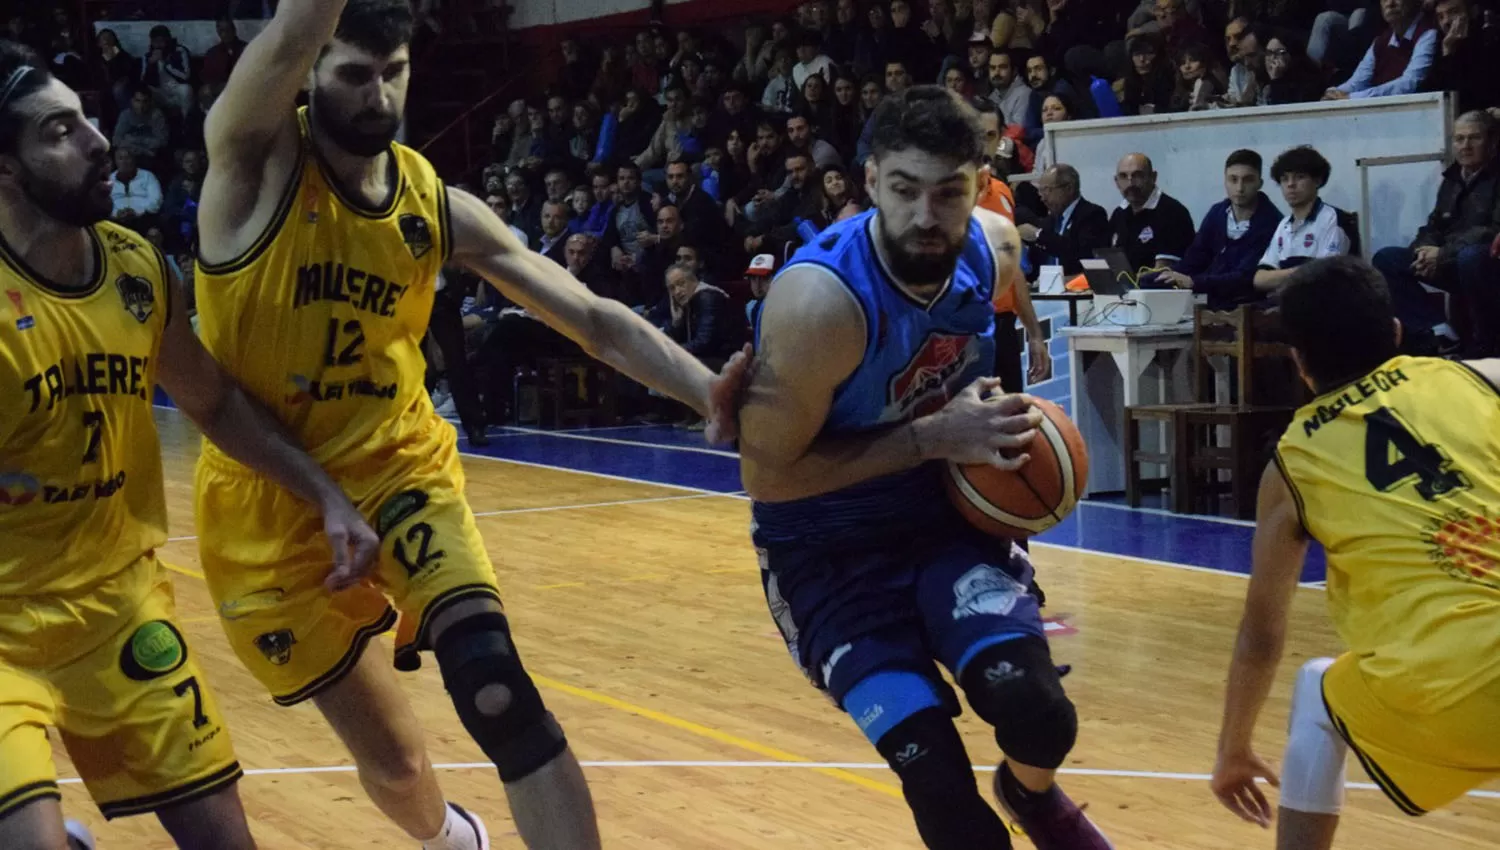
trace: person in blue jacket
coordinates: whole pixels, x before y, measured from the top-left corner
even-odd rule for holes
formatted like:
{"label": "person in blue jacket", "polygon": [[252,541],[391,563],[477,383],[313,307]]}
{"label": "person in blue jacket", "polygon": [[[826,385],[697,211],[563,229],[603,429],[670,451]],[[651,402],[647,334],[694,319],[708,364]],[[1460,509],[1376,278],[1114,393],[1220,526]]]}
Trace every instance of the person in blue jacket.
{"label": "person in blue jacket", "polygon": [[1210,309],[1220,309],[1257,300],[1263,296],[1254,289],[1253,278],[1258,264],[1273,237],[1282,215],[1263,191],[1262,158],[1256,151],[1241,149],[1230,154],[1225,163],[1224,182],[1227,198],[1212,207],[1204,217],[1190,246],[1172,270],[1154,273],[1143,278],[1140,285],[1150,288],[1183,288],[1208,296]]}

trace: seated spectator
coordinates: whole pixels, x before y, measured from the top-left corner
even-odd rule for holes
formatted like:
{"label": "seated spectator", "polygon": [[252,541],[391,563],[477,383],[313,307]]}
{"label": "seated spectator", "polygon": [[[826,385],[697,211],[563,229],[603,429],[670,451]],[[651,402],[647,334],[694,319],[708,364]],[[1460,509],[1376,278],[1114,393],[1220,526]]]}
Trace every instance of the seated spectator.
{"label": "seated spectator", "polygon": [[158,179],[151,171],[138,167],[136,156],[131,149],[122,147],[115,150],[114,155],[116,169],[112,176],[113,184],[112,195],[113,205],[111,219],[144,234],[145,229],[155,223],[163,202],[163,193]]}
{"label": "seated spectator", "polygon": [[[897,94],[909,86],[912,78],[908,67],[904,61],[893,59],[886,62],[884,76],[884,88],[886,94]],[[870,155],[874,124],[873,117],[878,101],[872,106],[867,98],[863,98],[866,108],[867,118],[856,146],[856,156],[854,164],[862,168]],[[896,2],[900,2],[904,0],[894,0],[893,9]]]}
{"label": "seated spectator", "polygon": [[821,40],[816,33],[803,33],[798,39],[795,47],[797,62],[791,67],[791,74],[794,86],[800,91],[808,75],[818,74],[824,77],[825,84],[830,83],[835,70],[833,61],[822,52]]}
{"label": "seated spectator", "polygon": [[571,126],[572,134],[569,140],[569,153],[573,159],[583,163],[608,160],[610,152],[599,148],[600,132],[600,119],[593,106],[586,100],[574,104],[571,111]]}
{"label": "seated spectator", "polygon": [[166,25],[155,25],[150,32],[150,50],[141,60],[138,77],[138,82],[149,90],[157,102],[178,116],[184,116],[191,104],[193,91],[190,82],[192,75],[191,57],[187,49],[176,41]]}
{"label": "seated spectator", "polygon": [[222,89],[206,83],[198,87],[193,105],[182,121],[175,136],[175,146],[181,149],[202,150],[206,148],[204,129],[207,116]]}
{"label": "seated spectator", "polygon": [[574,233],[567,238],[565,245],[565,266],[572,277],[582,283],[594,293],[603,297],[617,299],[620,294],[618,279],[611,271],[607,264],[599,261],[597,252],[598,240],[588,234]]}
{"label": "seated spectator", "polygon": [[511,140],[511,147],[506,159],[506,164],[512,168],[535,168],[540,162],[537,152],[546,126],[545,112],[539,107],[533,104],[528,104],[525,109],[524,122],[519,124]]}
{"label": "seated spectator", "polygon": [[1254,151],[1243,149],[1231,153],[1225,164],[1224,183],[1227,199],[1214,205],[1203,218],[1196,235],[1183,257],[1171,270],[1150,275],[1142,284],[1188,289],[1207,297],[1210,309],[1227,309],[1237,304],[1253,301],[1260,297],[1252,285],[1256,268],[1267,249],[1281,219],[1280,212],[1263,192],[1262,157]]}
{"label": "seated spectator", "polygon": [[1059,122],[1073,120],[1077,117],[1075,113],[1075,108],[1071,99],[1060,93],[1046,96],[1042,105],[1042,116],[1044,128],[1049,125]]}
{"label": "seated spectator", "polygon": [[1387,26],[1374,40],[1350,78],[1343,83],[1325,91],[1324,100],[1358,99],[1414,93],[1424,84],[1437,56],[1440,36],[1435,19],[1423,12],[1420,0],[1381,0],[1381,12]]}
{"label": "seated spectator", "polygon": [[1160,42],[1151,36],[1139,35],[1127,42],[1131,66],[1124,79],[1121,105],[1126,115],[1146,115],[1170,112],[1175,86],[1175,78],[1169,62],[1164,56]]}
{"label": "seated spectator", "polygon": [[1009,9],[1003,9],[995,15],[990,30],[991,43],[996,50],[1023,48],[1030,49],[1035,47],[1046,29],[1049,21],[1049,15],[1046,0],[1020,0]]}
{"label": "seated spectator", "polygon": [[722,144],[731,132],[738,131],[744,136],[753,136],[755,126],[761,118],[759,106],[751,101],[747,87],[743,83],[731,81],[726,86],[719,99],[719,106],[710,119],[708,135],[711,144]]}
{"label": "seated spectator", "polygon": [[[931,79],[936,70],[936,63],[930,58],[933,52],[932,43],[928,36],[915,21],[909,0],[889,0],[889,26],[886,35],[886,47],[884,57],[887,63],[887,90],[894,92],[889,83],[889,63],[896,62],[902,63],[913,78]],[[948,51],[942,50],[938,55],[944,55]]]}
{"label": "seated spectator", "polygon": [[1198,111],[1208,109],[1217,102],[1224,89],[1218,78],[1218,70],[1207,47],[1201,44],[1186,45],[1177,55],[1177,74],[1171,110],[1175,112]]}
{"label": "seated spectator", "polygon": [[831,166],[820,169],[822,193],[821,198],[822,205],[819,218],[828,222],[817,229],[820,230],[830,224],[855,216],[867,209],[869,205],[861,190],[861,185],[858,181],[852,180],[842,166]]}
{"label": "seated spectator", "polygon": [[777,264],[775,256],[771,254],[761,254],[754,256],[744,274],[750,285],[750,299],[746,304],[746,320],[752,331],[757,326],[759,313],[774,277],[775,268]]}
{"label": "seated spectator", "polygon": [[513,171],[505,179],[505,191],[510,200],[513,213],[512,223],[528,235],[528,244],[535,248],[540,243],[542,230],[541,225],[542,206],[544,198],[536,196],[531,190],[530,184],[523,172]]}
{"label": "seated spectator", "polygon": [[775,192],[782,187],[786,179],[785,161],[786,151],[780,130],[770,119],[757,126],[756,140],[747,151],[747,161],[750,177],[743,189],[726,206],[732,222],[742,214],[754,220],[752,205],[766,206],[772,202]]}
{"label": "seated spectator", "polygon": [[1015,124],[1005,125],[999,107],[989,100],[975,98],[972,102],[980,116],[981,125],[985,128],[984,152],[993,175],[1003,178],[1011,174],[1031,173],[1035,162],[1034,152],[1024,141],[1022,128]]}
{"label": "seated spectator", "polygon": [[514,216],[510,200],[503,191],[487,193],[485,202],[488,207],[500,220],[506,224],[522,246],[530,247],[530,236],[513,222]]}
{"label": "seated spectator", "polygon": [[773,113],[788,113],[792,111],[797,93],[800,89],[791,72],[792,62],[790,54],[784,50],[779,50],[774,56],[768,81],[763,91],[761,104],[764,109]]}
{"label": "seated spectator", "polygon": [[685,241],[696,245],[715,246],[723,244],[726,236],[726,225],[724,216],[718,205],[698,184],[692,168],[688,163],[679,161],[667,166],[665,202],[678,208]]}
{"label": "seated spectator", "polygon": [[620,101],[628,85],[628,79],[623,51],[619,46],[611,45],[604,49],[599,66],[586,99],[606,108]]}
{"label": "seated spectator", "polygon": [[1195,233],[1191,215],[1180,202],[1162,192],[1157,184],[1157,175],[1149,158],[1139,153],[1131,153],[1122,158],[1117,165],[1115,183],[1124,200],[1110,216],[1113,245],[1125,251],[1132,273],[1169,267],[1180,260],[1194,239]]}
{"label": "seated spectator", "polygon": [[197,243],[197,208],[201,195],[205,161],[204,154],[198,150],[187,150],[182,153],[180,171],[171,180],[165,193],[162,210],[166,228],[181,244],[192,245]]}
{"label": "seated spectator", "polygon": [[1007,123],[1020,125],[1023,129],[1027,144],[1034,146],[1042,137],[1040,106],[1042,98],[1018,72],[1020,68],[1012,51],[999,51],[990,56],[989,73],[991,88],[989,99],[998,106]]}
{"label": "seated spectator", "polygon": [[87,89],[87,67],[81,55],[74,47],[71,30],[63,29],[55,33],[51,39],[49,67],[53,76],[66,85],[75,90]]}
{"label": "seated spectator", "polygon": [[642,31],[637,34],[634,44],[627,44],[625,59],[631,87],[650,96],[655,94],[659,83],[660,75],[657,67],[652,38],[649,32]]}
{"label": "seated spectator", "polygon": [[122,112],[130,108],[132,93],[139,75],[139,64],[138,59],[122,49],[116,34],[112,29],[100,29],[95,39],[98,49],[96,58],[103,72],[103,79],[112,94],[114,107],[117,111]]}
{"label": "seated spectator", "polygon": [[687,126],[679,133],[678,140],[679,154],[668,162],[680,160],[692,163],[700,162],[710,141],[710,119],[713,108],[710,100],[696,97],[691,104]]}
{"label": "seated spectator", "polygon": [[794,114],[786,120],[786,148],[789,154],[794,151],[805,153],[810,156],[817,168],[842,165],[842,160],[833,145],[813,135],[812,123],[806,114]]}
{"label": "seated spectator", "polygon": [[567,201],[570,212],[568,228],[570,234],[583,234],[588,215],[593,206],[593,195],[589,186],[580,185],[573,188],[569,194]]}
{"label": "seated spectator", "polygon": [[202,82],[221,88],[226,84],[232,71],[247,45],[238,35],[233,17],[225,15],[216,19],[215,26],[220,41],[204,54],[201,74]]}
{"label": "seated spectator", "polygon": [[1044,101],[1049,95],[1060,95],[1069,103],[1078,104],[1078,96],[1076,90],[1064,79],[1057,74],[1044,55],[1032,54],[1026,58],[1025,69],[1027,83],[1035,94]]}
{"label": "seated spectator", "polygon": [[1310,260],[1348,254],[1353,243],[1341,224],[1339,210],[1320,201],[1319,192],[1332,174],[1328,161],[1312,147],[1304,145],[1284,151],[1272,164],[1271,175],[1280,186],[1289,211],[1280,223],[1253,279],[1255,289],[1260,292],[1272,292],[1281,286],[1296,267]]}
{"label": "seated spectator", "polygon": [[1257,105],[1274,105],[1317,101],[1324,90],[1324,79],[1321,72],[1307,56],[1301,43],[1287,35],[1278,35],[1267,39],[1264,60],[1266,78],[1257,95]]}
{"label": "seated spectator", "polygon": [[638,269],[646,247],[640,240],[640,235],[651,231],[657,216],[650,208],[649,198],[641,192],[641,170],[632,163],[624,163],[617,169],[614,213],[605,232],[604,244],[610,251],[612,268],[619,273]]}
{"label": "seated spectator", "polygon": [[[967,91],[964,96],[973,96],[982,97],[987,95],[990,89],[989,74],[989,62],[994,50],[988,35],[975,33],[971,38],[967,47],[967,62],[961,69],[964,75]],[[957,62],[949,67],[958,67]]]}
{"label": "seated spectator", "polygon": [[967,100],[973,87],[970,79],[964,70],[955,63],[945,71],[940,83],[943,87],[952,92],[960,98]]}
{"label": "seated spectator", "polygon": [[[1210,35],[1195,16],[1189,13],[1182,0],[1155,0],[1151,5],[1152,22],[1141,25],[1127,34],[1127,38],[1133,35],[1154,34],[1162,45],[1166,57],[1176,57],[1187,45],[1208,43]],[[1148,4],[1142,3],[1142,8]]]}
{"label": "seated spectator", "polygon": [[[540,164],[550,166],[568,162],[571,155],[571,140],[574,133],[570,111],[565,100],[558,96],[552,96],[546,101],[544,129],[539,137],[534,139],[532,155]],[[526,166],[530,169],[536,165]]]}
{"label": "seated spectator", "polygon": [[682,220],[680,210],[671,204],[663,203],[655,214],[655,231],[638,233],[638,242],[644,246],[635,288],[627,303],[648,306],[656,304],[664,297],[666,269],[676,262],[677,247],[682,243]]}
{"label": "seated spectator", "polygon": [[1500,354],[1500,311],[1496,311],[1497,272],[1500,268],[1490,255],[1490,245],[1500,231],[1500,176],[1496,167],[1497,128],[1495,119],[1485,111],[1471,111],[1457,118],[1452,131],[1453,164],[1445,170],[1432,213],[1409,247],[1386,247],[1376,253],[1372,263],[1387,279],[1397,314],[1404,326],[1403,349],[1416,353],[1436,353],[1432,328],[1445,320],[1423,288],[1422,283],[1463,298],[1464,309],[1450,311],[1467,315],[1471,325],[1463,339],[1464,357],[1488,357]]}
{"label": "seated spectator", "polygon": [[542,205],[541,226],[541,235],[536,252],[562,266],[567,265],[564,252],[566,239],[569,234],[569,217],[570,209],[566,201],[549,199]]}
{"label": "seated spectator", "polygon": [[578,230],[602,240],[612,220],[615,206],[615,186],[608,174],[601,172],[593,175],[591,179],[590,206],[585,214]]}
{"label": "seated spectator", "polygon": [[1093,257],[1098,249],[1110,245],[1111,235],[1110,222],[1104,208],[1081,198],[1079,173],[1070,165],[1059,164],[1049,167],[1035,183],[1048,214],[1041,225],[1019,224],[1018,230],[1023,241],[1033,247],[1033,266],[1060,265],[1068,276],[1082,273],[1081,259]]}
{"label": "seated spectator", "polygon": [[655,100],[642,89],[629,89],[618,112],[618,129],[615,148],[616,155],[633,159],[647,149],[660,122],[660,111]]}
{"label": "seated spectator", "polygon": [[785,183],[773,192],[771,200],[747,207],[747,236],[744,242],[745,254],[750,255],[764,251],[782,253],[790,246],[800,244],[798,218],[807,219],[816,215],[821,191],[811,158],[805,152],[789,151],[785,160],[787,175]]}
{"label": "seated spectator", "polygon": [[743,344],[743,326],[731,308],[729,296],[723,290],[702,281],[691,264],[673,263],[664,274],[667,296],[652,312],[650,319],[666,334],[710,368],[717,371]]}
{"label": "seated spectator", "polygon": [[680,134],[687,130],[690,117],[688,110],[689,104],[686,88],[678,84],[669,87],[664,94],[666,110],[646,149],[634,158],[635,163],[644,171],[659,169],[672,159],[681,157]]}
{"label": "seated spectator", "polygon": [[741,57],[732,70],[731,75],[734,80],[741,82],[757,82],[767,78],[775,46],[769,41],[767,27],[759,23],[752,23],[745,29],[744,50]]}
{"label": "seated spectator", "polygon": [[796,112],[807,117],[815,133],[821,136],[830,120],[832,104],[827,92],[829,85],[820,73],[809,76],[804,83],[795,107]]}
{"label": "seated spectator", "polygon": [[579,101],[588,95],[595,77],[595,68],[586,59],[577,40],[573,38],[564,38],[559,47],[565,62],[559,71],[558,87],[563,97],[570,101]]}
{"label": "seated spectator", "polygon": [[1089,74],[1112,76],[1116,70],[1109,68],[1100,51],[1111,39],[1119,37],[1119,30],[1114,28],[1113,13],[1087,0],[1046,0],[1050,19],[1041,37],[1037,39],[1036,50],[1046,55],[1053,66],[1066,69],[1082,81],[1087,79]]}
{"label": "seated spectator", "polygon": [[120,115],[117,120],[113,142],[115,148],[130,150],[137,158],[154,162],[166,148],[169,140],[168,126],[165,114],[153,101],[149,92],[144,88],[137,88],[132,96],[130,109]]}
{"label": "seated spectator", "polygon": [[855,156],[858,139],[865,119],[859,99],[859,82],[848,74],[839,74],[833,85],[834,97],[826,122],[822,128],[822,137],[832,145],[843,162],[852,162]]}
{"label": "seated spectator", "polygon": [[1247,17],[1237,17],[1226,26],[1225,41],[1231,67],[1228,76],[1226,90],[1218,102],[1219,106],[1232,108],[1255,105],[1265,70],[1263,53],[1268,33],[1262,28],[1256,27]]}
{"label": "seated spectator", "polygon": [[1424,88],[1434,91],[1451,91],[1455,93],[1457,110],[1463,112],[1500,106],[1500,29],[1486,24],[1474,0],[1440,0],[1436,6],[1436,21],[1441,38],[1439,54]]}

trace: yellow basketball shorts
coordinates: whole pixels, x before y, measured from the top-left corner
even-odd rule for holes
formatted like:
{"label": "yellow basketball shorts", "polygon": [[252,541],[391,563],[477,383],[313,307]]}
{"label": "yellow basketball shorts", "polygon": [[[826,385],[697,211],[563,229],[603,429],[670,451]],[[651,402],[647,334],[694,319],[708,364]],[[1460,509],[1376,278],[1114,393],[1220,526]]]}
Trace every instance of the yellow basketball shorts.
{"label": "yellow basketball shorts", "polygon": [[416,670],[419,650],[428,649],[427,625],[439,612],[460,601],[482,596],[500,600],[494,570],[463,494],[464,480],[452,427],[439,419],[424,437],[380,454],[378,464],[334,476],[382,538],[374,582],[332,595],[322,585],[331,569],[331,553],[318,510],[280,486],[206,448],[196,472],[196,514],[203,570],[234,652],[280,704],[289,705],[308,699],[339,680],[355,664],[368,641],[400,620],[396,642],[396,666]]}
{"label": "yellow basketball shorts", "polygon": [[1451,707],[1437,713],[1407,713],[1380,699],[1371,689],[1352,654],[1345,653],[1324,674],[1323,691],[1325,702],[1336,728],[1357,755],[1368,775],[1405,814],[1416,816],[1439,808],[1500,775],[1500,681],[1494,682]]}
{"label": "yellow basketball shorts", "polygon": [[0,601],[0,818],[35,800],[60,796],[46,727],[55,727],[89,793],[107,818],[141,814],[199,799],[233,785],[242,776],[224,720],[179,628],[174,623],[173,591],[150,554],[135,568],[145,571],[144,593],[121,611],[115,599],[11,600]]}

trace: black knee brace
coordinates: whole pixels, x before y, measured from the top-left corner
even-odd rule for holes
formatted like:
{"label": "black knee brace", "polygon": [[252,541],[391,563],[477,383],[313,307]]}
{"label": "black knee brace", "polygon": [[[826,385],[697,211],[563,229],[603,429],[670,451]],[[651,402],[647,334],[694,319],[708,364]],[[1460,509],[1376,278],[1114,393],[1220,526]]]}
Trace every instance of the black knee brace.
{"label": "black knee brace", "polygon": [[[501,613],[482,613],[462,619],[445,630],[435,643],[434,652],[443,676],[444,684],[469,735],[497,767],[502,782],[513,782],[524,778],[557,758],[567,746],[562,730],[544,706],[537,689],[525,671],[509,634],[507,618]],[[509,693],[509,701],[502,711],[493,714],[482,711],[478,703],[480,692],[490,685],[502,685]]]}
{"label": "black knee brace", "polygon": [[903,792],[925,845],[933,850],[1009,850],[1012,846],[1007,828],[980,793],[974,773],[961,739],[947,710],[942,708],[926,708],[901,721],[881,738],[876,747],[901,780]]}
{"label": "black knee brace", "polygon": [[984,720],[995,728],[995,741],[1006,755],[1025,765],[1053,770],[1061,765],[1076,741],[1077,727],[1076,710],[1064,691],[1057,668],[1053,664],[1046,640],[1028,636],[1005,641],[980,651],[966,666],[961,676],[960,683],[972,708]]}

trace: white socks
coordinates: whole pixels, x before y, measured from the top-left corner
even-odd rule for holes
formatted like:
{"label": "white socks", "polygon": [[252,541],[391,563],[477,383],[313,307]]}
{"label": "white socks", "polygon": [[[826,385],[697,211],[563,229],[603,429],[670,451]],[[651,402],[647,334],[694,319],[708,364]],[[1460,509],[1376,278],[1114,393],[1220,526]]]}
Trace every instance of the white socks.
{"label": "white socks", "polygon": [[464,811],[455,804],[449,802],[446,806],[446,816],[444,824],[438,835],[423,843],[424,850],[489,850],[489,844],[477,817]]}

